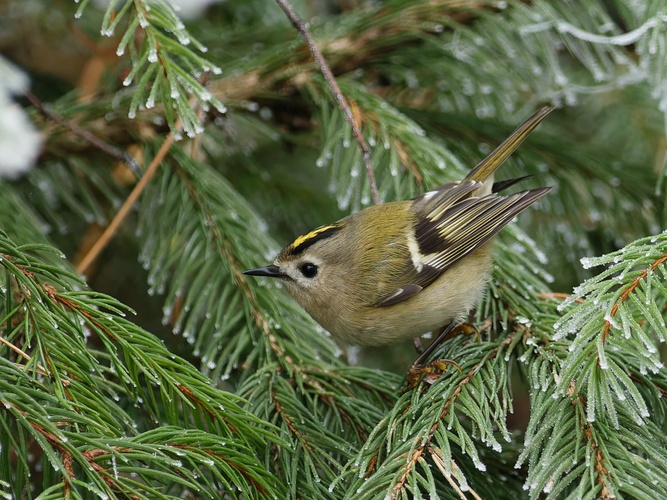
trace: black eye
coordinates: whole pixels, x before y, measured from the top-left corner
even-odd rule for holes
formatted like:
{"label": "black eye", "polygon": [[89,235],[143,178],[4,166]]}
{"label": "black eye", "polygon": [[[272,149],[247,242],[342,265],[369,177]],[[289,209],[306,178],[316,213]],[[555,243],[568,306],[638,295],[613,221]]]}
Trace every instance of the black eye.
{"label": "black eye", "polygon": [[307,278],[312,278],[316,276],[318,271],[318,266],[312,263],[308,262],[307,262],[300,265],[299,269],[303,276]]}

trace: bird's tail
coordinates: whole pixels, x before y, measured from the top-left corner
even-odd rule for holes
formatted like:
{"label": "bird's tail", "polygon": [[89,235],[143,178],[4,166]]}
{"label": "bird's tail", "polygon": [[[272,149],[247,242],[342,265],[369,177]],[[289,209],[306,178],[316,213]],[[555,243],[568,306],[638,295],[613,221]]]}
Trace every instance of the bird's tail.
{"label": "bird's tail", "polygon": [[484,181],[491,180],[494,172],[518,147],[523,141],[537,126],[553,109],[553,107],[545,106],[539,110],[523,123],[506,139],[492,152],[473,169],[466,176],[465,180]]}

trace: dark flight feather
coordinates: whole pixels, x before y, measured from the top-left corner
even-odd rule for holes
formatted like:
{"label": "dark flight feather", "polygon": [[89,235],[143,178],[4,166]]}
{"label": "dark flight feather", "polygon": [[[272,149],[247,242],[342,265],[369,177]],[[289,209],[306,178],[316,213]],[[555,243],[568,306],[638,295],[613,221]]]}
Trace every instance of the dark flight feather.
{"label": "dark flight feather", "polygon": [[[446,271],[492,238],[519,213],[548,192],[552,188],[541,188],[503,196],[494,193],[480,197],[467,198],[481,184],[474,181],[465,181],[459,184],[446,186],[448,193],[424,194],[428,199],[416,198],[412,207],[418,213],[414,228],[414,234],[420,256],[419,268],[415,267],[413,262],[406,262],[407,271],[402,280],[405,284],[380,299],[376,305],[389,306],[408,299],[435,281]],[[434,206],[433,199],[438,202]]]}

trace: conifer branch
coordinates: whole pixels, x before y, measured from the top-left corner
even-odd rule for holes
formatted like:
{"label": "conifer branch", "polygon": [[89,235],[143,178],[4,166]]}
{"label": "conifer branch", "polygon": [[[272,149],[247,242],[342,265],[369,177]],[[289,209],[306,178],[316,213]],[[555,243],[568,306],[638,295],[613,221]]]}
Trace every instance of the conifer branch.
{"label": "conifer branch", "polygon": [[413,471],[417,463],[429,449],[435,434],[439,427],[444,424],[445,418],[451,410],[452,406],[465,387],[479,371],[483,364],[491,362],[503,348],[510,345],[519,331],[515,331],[509,335],[496,347],[492,350],[484,360],[474,365],[461,380],[457,383],[456,387],[447,398],[439,416],[431,426],[426,437],[414,450],[411,455],[406,461],[402,474],[392,489],[392,498],[399,498],[403,496],[403,491],[406,482]]}
{"label": "conifer branch", "polygon": [[[82,275],[85,275],[86,271],[108,244],[137,201],[156,172],[158,168],[167,155],[169,150],[176,140],[176,136],[180,127],[182,126],[182,119],[177,119],[174,125],[174,129],[167,135],[150,164],[122,205],[110,223],[77,265],[77,272]],[[194,108],[196,102],[194,97],[189,100],[189,105]],[[198,120],[202,117],[201,109],[197,109]],[[205,82],[207,78],[200,79]]]}
{"label": "conifer branch", "polygon": [[[207,90],[200,76],[210,72],[218,74],[222,71],[200,54],[208,51],[197,39],[192,36],[167,2],[160,0],[152,4],[142,0],[125,1],[118,10],[116,2],[111,2],[107,7],[102,24],[101,34],[111,37],[127,18],[126,27],[115,52],[119,57],[129,51],[131,66],[123,81],[123,86],[130,86],[136,79],[136,88],[129,105],[128,114],[129,118],[136,118],[138,109],[155,107],[158,100],[163,100],[163,115],[178,140],[183,130],[189,138],[202,132],[201,115],[197,112],[198,107],[206,110],[212,105],[221,113],[226,111],[225,106]],[[76,15],[80,17],[89,2],[82,1]],[[143,39],[142,43],[135,45],[135,39]],[[199,106],[195,108],[192,102],[198,102]]]}

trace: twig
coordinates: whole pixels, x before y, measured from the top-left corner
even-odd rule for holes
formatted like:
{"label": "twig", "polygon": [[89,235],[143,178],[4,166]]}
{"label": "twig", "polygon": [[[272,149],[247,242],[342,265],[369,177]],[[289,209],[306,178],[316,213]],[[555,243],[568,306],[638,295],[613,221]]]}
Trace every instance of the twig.
{"label": "twig", "polygon": [[[5,345],[17,354],[24,358],[27,362],[31,360],[31,356],[30,356],[19,348],[7,340],[0,336],[0,343]],[[44,376],[49,377],[50,375],[38,362],[36,366],[36,371],[40,374]]]}
{"label": "twig", "polygon": [[[620,296],[615,302],[609,314],[609,318],[605,319],[604,329],[602,333],[602,343],[606,344],[606,339],[612,327],[612,318],[617,314],[619,307],[619,303],[623,303],[632,292],[636,289],[640,282],[648,276],[649,269],[643,269],[645,270],[622,292]],[[652,272],[659,266],[667,262],[667,253],[653,262],[649,270]]]}
{"label": "twig", "polygon": [[132,157],[127,153],[109,144],[88,131],[74,124],[72,121],[65,118],[46,105],[36,96],[28,91],[25,95],[32,105],[41,112],[44,116],[65,127],[76,135],[80,137],[93,146],[115,158],[126,163],[137,178],[141,178],[141,170]]}
{"label": "twig", "polygon": [[140,179],[111,222],[100,237],[86,254],[77,267],[78,274],[84,274],[92,263],[107,245],[135,203],[142,192],[157,170],[157,169],[175,140],[174,132],[170,132],[150,164],[144,175]]}
{"label": "twig", "polygon": [[273,401],[276,411],[281,418],[285,423],[290,431],[297,437],[308,451],[312,453],[313,449],[301,432],[297,429],[289,415],[284,412],[281,405],[278,400],[275,391],[272,391],[271,397],[271,401]]}
{"label": "twig", "polygon": [[[571,294],[567,293],[555,292],[545,292],[543,293],[537,293],[536,296],[541,299],[565,300],[571,297]],[[580,303],[584,303],[584,298],[578,298],[574,301]]]}
{"label": "twig", "polygon": [[[433,461],[440,471],[442,475],[462,500],[466,500],[466,496],[461,489],[452,476],[451,472],[448,473],[445,467],[444,461],[441,455],[441,452],[439,452],[429,446],[428,450]],[[468,490],[475,500],[481,500],[478,494],[468,487]],[[451,467],[460,471],[460,467],[451,459]]]}
{"label": "twig", "polygon": [[373,200],[375,204],[380,204],[380,200],[372,164],[371,152],[363,137],[359,125],[355,119],[351,109],[340,89],[331,70],[325,60],[309,31],[307,24],[302,21],[294,11],[287,0],[276,0],[279,5],[285,13],[292,24],[305,40],[307,45],[344,114],[346,120],[349,124],[362,151],[364,162]]}

